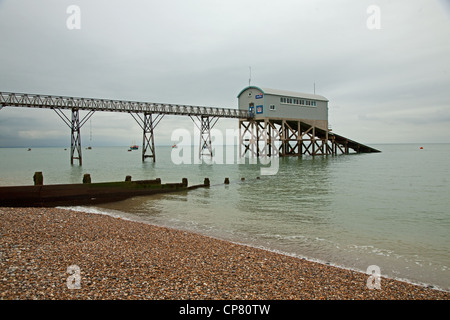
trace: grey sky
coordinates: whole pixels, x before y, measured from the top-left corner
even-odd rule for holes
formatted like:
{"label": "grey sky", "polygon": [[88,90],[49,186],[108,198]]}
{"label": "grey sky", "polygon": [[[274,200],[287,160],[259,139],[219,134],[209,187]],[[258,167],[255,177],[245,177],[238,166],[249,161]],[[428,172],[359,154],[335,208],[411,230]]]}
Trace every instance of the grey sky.
{"label": "grey sky", "polygon": [[[248,83],[250,65],[252,69],[252,85],[312,93],[315,81],[316,92],[329,99],[329,120],[335,132],[363,143],[432,142],[450,142],[450,6],[448,0],[374,0],[218,1],[70,0],[0,0],[0,91],[121,99],[237,108],[237,95]],[[3,108],[0,112],[0,146],[45,146],[70,144],[70,131],[53,111],[22,108]],[[97,112],[82,130],[82,144],[89,144],[89,130],[92,126],[93,145],[127,145],[141,142],[141,129],[130,115]],[[194,130],[190,118],[166,116],[156,130],[156,144],[169,144],[172,131],[181,127]],[[65,11],[69,5],[78,5],[81,10],[81,30],[69,30],[65,24],[69,16]],[[367,25],[369,5],[380,7],[381,29],[370,30]],[[237,121],[221,119],[216,126],[220,129],[237,128]]]}

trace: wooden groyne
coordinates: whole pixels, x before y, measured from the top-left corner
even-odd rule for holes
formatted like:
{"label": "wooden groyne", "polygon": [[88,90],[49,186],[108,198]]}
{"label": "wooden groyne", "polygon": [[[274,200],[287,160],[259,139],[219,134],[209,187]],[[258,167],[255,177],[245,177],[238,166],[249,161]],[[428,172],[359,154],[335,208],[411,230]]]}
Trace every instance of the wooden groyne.
{"label": "wooden groyne", "polygon": [[44,185],[41,172],[37,172],[34,177],[35,185],[27,186],[4,186],[0,187],[0,207],[48,207],[78,205],[86,205],[118,201],[137,196],[141,196],[162,193],[185,191],[203,187],[209,187],[209,179],[205,178],[204,184],[195,185],[189,187],[187,179],[183,178],[181,183],[168,183],[162,184],[160,179],[131,181],[131,177],[127,176],[125,181],[92,183],[89,175],[83,176],[83,183],[77,184],[62,184]]}

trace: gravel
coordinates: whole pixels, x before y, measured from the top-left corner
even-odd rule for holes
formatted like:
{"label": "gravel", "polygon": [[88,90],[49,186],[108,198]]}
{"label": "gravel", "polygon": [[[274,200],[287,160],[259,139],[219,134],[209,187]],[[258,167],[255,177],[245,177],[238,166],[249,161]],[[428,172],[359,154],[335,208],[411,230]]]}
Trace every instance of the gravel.
{"label": "gravel", "polygon": [[342,300],[355,299],[448,300],[450,293],[386,278],[381,279],[381,289],[368,289],[367,282],[369,275],[216,239],[188,232],[160,227],[103,215],[52,208],[0,208],[0,299],[79,300],[99,299],[178,300],[182,299],[205,300],[211,299],[218,300],[228,299],[243,300],[337,299]]}

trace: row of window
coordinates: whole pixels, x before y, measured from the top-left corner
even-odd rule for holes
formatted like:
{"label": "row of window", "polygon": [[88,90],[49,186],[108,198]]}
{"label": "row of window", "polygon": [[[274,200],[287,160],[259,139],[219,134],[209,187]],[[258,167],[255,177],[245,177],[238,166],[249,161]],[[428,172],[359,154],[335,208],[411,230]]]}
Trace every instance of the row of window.
{"label": "row of window", "polygon": [[281,96],[280,101],[282,104],[290,104],[308,106],[316,106],[316,101],[312,100],[299,99],[295,98],[291,98],[282,97]]}

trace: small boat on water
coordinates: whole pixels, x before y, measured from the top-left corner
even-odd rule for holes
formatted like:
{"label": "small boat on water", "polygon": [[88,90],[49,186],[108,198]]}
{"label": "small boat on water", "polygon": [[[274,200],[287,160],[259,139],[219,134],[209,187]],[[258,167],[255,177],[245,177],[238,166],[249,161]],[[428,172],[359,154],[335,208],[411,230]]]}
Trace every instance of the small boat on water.
{"label": "small boat on water", "polygon": [[138,150],[139,146],[138,148],[138,145],[132,145],[131,147],[130,145],[130,150]]}
{"label": "small boat on water", "polygon": [[173,146],[172,144],[172,148],[177,148],[177,145],[175,143]]}

